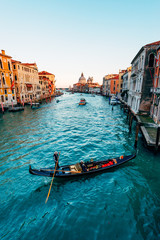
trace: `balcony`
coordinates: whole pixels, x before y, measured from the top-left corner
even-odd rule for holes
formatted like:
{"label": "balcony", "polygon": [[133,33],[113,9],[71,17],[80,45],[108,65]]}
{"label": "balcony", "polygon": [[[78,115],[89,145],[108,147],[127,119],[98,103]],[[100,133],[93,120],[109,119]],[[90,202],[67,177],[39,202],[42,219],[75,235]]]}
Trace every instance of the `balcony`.
{"label": "balcony", "polygon": [[151,93],[158,94],[159,96],[160,92],[160,88],[153,88],[153,86],[150,90]]}

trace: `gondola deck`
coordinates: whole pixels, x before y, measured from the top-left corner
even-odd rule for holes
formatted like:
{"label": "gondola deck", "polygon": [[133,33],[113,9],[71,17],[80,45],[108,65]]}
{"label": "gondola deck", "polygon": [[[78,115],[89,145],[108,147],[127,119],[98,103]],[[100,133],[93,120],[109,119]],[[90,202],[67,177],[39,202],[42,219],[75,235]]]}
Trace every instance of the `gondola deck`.
{"label": "gondola deck", "polygon": [[[85,165],[85,172],[84,169],[83,171],[80,163],[76,163],[75,165],[68,165],[62,166],[57,172],[56,170],[55,177],[58,178],[69,178],[85,176],[95,173],[98,173],[106,171],[116,167],[133,159],[136,157],[136,154],[132,154],[132,155],[125,156],[121,156],[116,158],[109,159],[101,161],[90,162],[86,162]],[[33,169],[32,169],[30,165],[29,170],[29,172],[34,175],[49,177],[53,177],[54,171],[54,167],[49,168]]]}

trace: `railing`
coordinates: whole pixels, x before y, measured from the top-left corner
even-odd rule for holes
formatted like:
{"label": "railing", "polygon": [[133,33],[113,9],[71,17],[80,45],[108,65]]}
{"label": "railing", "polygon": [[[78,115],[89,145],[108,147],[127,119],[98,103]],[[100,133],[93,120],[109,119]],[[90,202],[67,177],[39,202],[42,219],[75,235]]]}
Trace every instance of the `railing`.
{"label": "railing", "polygon": [[157,94],[160,94],[160,88],[156,88],[152,87],[150,90],[150,92]]}

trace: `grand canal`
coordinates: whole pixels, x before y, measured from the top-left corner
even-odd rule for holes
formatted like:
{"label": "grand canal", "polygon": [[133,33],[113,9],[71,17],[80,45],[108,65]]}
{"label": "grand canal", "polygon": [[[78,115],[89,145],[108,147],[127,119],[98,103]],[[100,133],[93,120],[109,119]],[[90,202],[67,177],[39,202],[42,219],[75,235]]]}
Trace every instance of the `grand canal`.
{"label": "grand canal", "polygon": [[[129,132],[127,119],[120,107],[115,105],[113,112],[106,97],[74,94],[67,93],[59,98],[59,103],[54,99],[51,103],[43,104],[37,111],[25,106],[25,112],[10,113],[0,114],[0,197],[1,201],[0,208],[0,239],[74,239],[111,239],[128,239],[160,239],[160,154],[155,155],[144,147],[141,135],[139,135],[138,154],[136,158],[113,171],[86,178],[64,182],[55,180],[47,204],[44,203],[50,186],[51,179],[30,175],[28,171],[30,164],[36,168],[53,166],[53,151],[60,151],[60,164],[70,164],[82,160],[88,160],[92,158],[96,160],[133,153],[134,137],[135,137],[134,124],[131,135]],[[87,105],[79,107],[78,103],[81,97],[85,97]]]}

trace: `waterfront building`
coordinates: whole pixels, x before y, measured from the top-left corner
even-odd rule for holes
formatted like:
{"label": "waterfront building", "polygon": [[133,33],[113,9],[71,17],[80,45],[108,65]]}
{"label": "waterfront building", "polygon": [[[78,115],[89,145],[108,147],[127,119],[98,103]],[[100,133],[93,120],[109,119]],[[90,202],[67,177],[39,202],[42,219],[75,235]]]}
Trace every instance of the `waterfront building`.
{"label": "waterfront building", "polygon": [[27,103],[31,101],[35,101],[40,99],[40,93],[41,95],[40,89],[38,73],[38,69],[36,63],[21,63],[20,61],[12,60],[13,74],[14,79],[17,98],[17,102],[20,103]]}
{"label": "waterfront building", "polygon": [[101,93],[101,85],[100,85],[97,83],[93,83],[93,77],[89,77],[87,80],[87,82],[83,74],[82,72],[80,79],[79,77],[79,79],[78,83],[74,84],[73,85],[73,91],[76,92],[90,93],[94,93],[98,94]]}
{"label": "waterfront building", "polygon": [[122,89],[123,83],[123,74],[127,71],[125,70],[119,70],[119,81],[117,87],[117,94],[118,98],[121,98]]}
{"label": "waterfront building", "polygon": [[133,113],[137,114],[140,111],[144,112],[148,112],[150,111],[152,95],[151,90],[154,84],[154,74],[155,68],[154,70],[155,62],[155,56],[158,45],[160,45],[160,41],[149,44],[148,44],[142,47],[133,59],[131,63],[132,65],[131,77],[129,93],[128,94],[128,104],[130,107]]}
{"label": "waterfront building", "polygon": [[152,89],[151,88],[152,95],[152,99],[153,99],[150,111],[150,114],[153,119],[156,122],[154,123],[160,124],[160,44],[157,49],[157,52],[155,56],[155,70],[154,81],[154,85]]}
{"label": "waterfront building", "polygon": [[15,88],[14,84],[12,67],[11,60],[11,56],[9,56],[5,54],[5,50],[1,50],[0,57],[0,106],[2,103],[3,107],[8,107],[17,104],[16,96],[15,92]]}
{"label": "waterfront building", "polygon": [[119,75],[118,74],[114,76],[110,79],[110,95],[117,95],[118,91],[119,81]]}
{"label": "waterfront building", "polygon": [[87,84],[92,84],[93,82],[93,77],[89,77],[87,80]]}
{"label": "waterfront building", "polygon": [[82,84],[86,84],[86,79],[83,74],[82,72],[80,79],[79,77],[79,82],[78,83]]}
{"label": "waterfront building", "polygon": [[102,95],[104,96],[108,96],[112,93],[110,91],[111,85],[111,80],[112,78],[117,76],[117,74],[109,74],[103,77],[102,91]]}
{"label": "waterfront building", "polygon": [[[44,84],[46,82],[45,87],[46,85],[46,94],[50,95],[48,96],[52,96],[54,95],[56,90],[55,85],[56,80],[55,79],[55,75],[46,71],[43,71],[39,72],[39,78],[40,82],[44,80]],[[48,83],[47,85],[46,79],[48,82]],[[42,89],[42,84],[41,87]],[[44,89],[44,86],[43,87]],[[47,87],[48,86],[48,89]],[[43,94],[42,95],[43,97]]]}
{"label": "waterfront building", "polygon": [[130,87],[131,73],[131,67],[128,67],[126,71],[122,76],[123,80],[122,89],[121,97],[125,102],[127,105],[128,99],[128,92]]}
{"label": "waterfront building", "polygon": [[97,83],[95,83],[91,82],[93,83],[88,83],[85,85],[86,89],[85,92],[90,93],[100,94],[101,92],[101,85]]}

